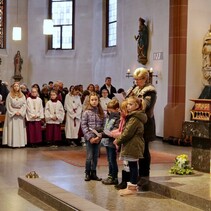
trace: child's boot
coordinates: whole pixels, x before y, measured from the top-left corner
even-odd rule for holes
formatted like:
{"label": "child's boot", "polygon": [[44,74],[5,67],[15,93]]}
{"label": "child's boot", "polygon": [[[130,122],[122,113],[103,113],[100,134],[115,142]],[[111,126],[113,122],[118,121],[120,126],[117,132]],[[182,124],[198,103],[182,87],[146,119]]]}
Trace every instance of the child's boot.
{"label": "child's boot", "polygon": [[115,187],[117,190],[124,189],[127,187],[127,183],[130,179],[130,172],[128,172],[124,170],[122,170],[122,182],[119,184],[115,185]]}
{"label": "child's boot", "polygon": [[122,190],[119,190],[119,195],[122,196],[133,195],[137,193],[137,185],[133,184],[129,182],[127,184],[127,188]]}
{"label": "child's boot", "polygon": [[85,179],[83,180],[88,181],[92,180],[91,179],[91,174],[89,173],[92,173],[88,170],[86,170],[85,175]]}
{"label": "child's boot", "polygon": [[102,179],[103,178],[99,178],[96,173],[96,170],[92,170],[91,173],[91,180],[101,181]]}

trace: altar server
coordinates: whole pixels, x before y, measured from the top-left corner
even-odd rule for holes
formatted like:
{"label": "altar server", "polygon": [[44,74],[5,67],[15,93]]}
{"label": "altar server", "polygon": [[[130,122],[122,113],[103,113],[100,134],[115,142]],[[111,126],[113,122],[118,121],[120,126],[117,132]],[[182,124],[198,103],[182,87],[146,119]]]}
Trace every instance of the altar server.
{"label": "altar server", "polygon": [[45,112],[46,130],[46,141],[51,143],[54,144],[56,143],[54,142],[60,141],[62,140],[61,131],[61,123],[63,122],[65,113],[64,110],[62,103],[57,99],[57,91],[53,90],[51,90],[50,95],[50,100],[46,103]]}
{"label": "altar server", "polygon": [[41,98],[39,97],[38,96],[38,92],[36,88],[35,87],[31,89],[31,93],[29,97],[27,99],[27,108],[26,112],[27,128],[27,141],[30,146],[35,147],[36,145],[37,144],[42,142],[42,127],[41,129],[42,124],[42,120],[44,117],[43,107]]}
{"label": "altar server", "polygon": [[81,100],[79,94],[80,91],[79,86],[74,86],[72,90],[67,94],[65,100],[64,107],[66,111],[66,118],[65,129],[66,139],[71,141],[73,143],[71,144],[75,144],[79,145],[79,143],[77,143],[78,135],[81,121],[82,107]]}

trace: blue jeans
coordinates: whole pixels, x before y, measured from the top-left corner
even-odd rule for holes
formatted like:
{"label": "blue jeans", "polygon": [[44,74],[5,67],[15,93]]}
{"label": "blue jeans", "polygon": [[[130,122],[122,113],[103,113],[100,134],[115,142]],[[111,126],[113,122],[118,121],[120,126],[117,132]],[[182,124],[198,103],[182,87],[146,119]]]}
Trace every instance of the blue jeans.
{"label": "blue jeans", "polygon": [[88,140],[86,143],[86,152],[87,150],[86,159],[86,163],[85,165],[86,171],[96,170],[98,160],[99,152],[99,145],[101,144],[91,144]]}
{"label": "blue jeans", "polygon": [[118,172],[118,167],[116,159],[117,159],[117,155],[116,150],[115,148],[107,147],[106,148],[107,154],[107,158],[109,166],[109,176],[112,176],[113,179],[117,178]]}
{"label": "blue jeans", "polygon": [[137,184],[138,180],[138,162],[136,161],[128,161],[128,163],[130,171],[130,182],[133,184]]}

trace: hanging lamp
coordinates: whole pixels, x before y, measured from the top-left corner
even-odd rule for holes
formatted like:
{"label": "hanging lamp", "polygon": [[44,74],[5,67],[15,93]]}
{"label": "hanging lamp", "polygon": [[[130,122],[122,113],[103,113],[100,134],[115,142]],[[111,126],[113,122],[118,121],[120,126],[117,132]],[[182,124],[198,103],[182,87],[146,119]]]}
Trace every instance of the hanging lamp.
{"label": "hanging lamp", "polygon": [[52,35],[53,33],[53,20],[51,19],[44,19],[43,22],[43,34],[46,35]]}
{"label": "hanging lamp", "polygon": [[16,12],[17,16],[17,26],[13,27],[12,38],[13,40],[17,41],[21,40],[22,36],[22,31],[21,27],[18,26],[18,0],[17,1],[17,14]]}

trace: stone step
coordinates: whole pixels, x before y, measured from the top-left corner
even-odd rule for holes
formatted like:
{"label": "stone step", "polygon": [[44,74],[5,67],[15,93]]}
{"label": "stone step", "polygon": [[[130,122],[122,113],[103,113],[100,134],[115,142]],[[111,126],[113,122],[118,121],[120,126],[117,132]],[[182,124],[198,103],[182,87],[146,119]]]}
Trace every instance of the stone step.
{"label": "stone step", "polygon": [[[89,211],[93,210],[102,211],[107,210],[91,202],[61,188],[41,178],[31,179],[24,177],[18,177],[19,188],[23,191],[28,193],[57,210],[63,210],[61,211],[71,210],[75,211],[76,210]],[[172,206],[178,211],[182,210],[193,211],[198,211],[200,210],[194,207],[161,195],[150,191],[148,192],[140,192],[135,196],[129,197],[128,200],[132,199],[134,207],[130,207],[130,210],[137,210],[137,204],[142,206],[143,210],[148,211],[155,210],[155,207],[157,207],[156,210],[162,210],[165,208],[165,210],[172,210]],[[95,183],[102,186],[102,191],[106,193],[106,189],[112,196],[112,192],[116,192],[114,188],[111,192],[110,187],[102,185],[98,182]],[[150,181],[150,188],[153,190],[155,187],[154,181]],[[122,210],[128,210],[126,203]],[[127,197],[121,197],[122,199],[124,198],[127,202]],[[158,184],[156,188],[161,189]]]}
{"label": "stone step", "polygon": [[27,192],[57,210],[68,211],[95,211],[93,210],[102,211],[109,211],[87,200],[82,198],[55,185],[43,179],[39,178],[34,178],[34,179],[23,177],[19,177],[18,180],[19,188]]}
{"label": "stone step", "polygon": [[158,176],[150,177],[149,182],[149,191],[156,193],[161,195],[181,202],[194,207],[198,208],[202,210],[209,211],[211,210],[211,197],[210,180],[210,176],[211,175],[203,173],[197,172],[195,174],[191,175],[176,175],[162,176]]}

